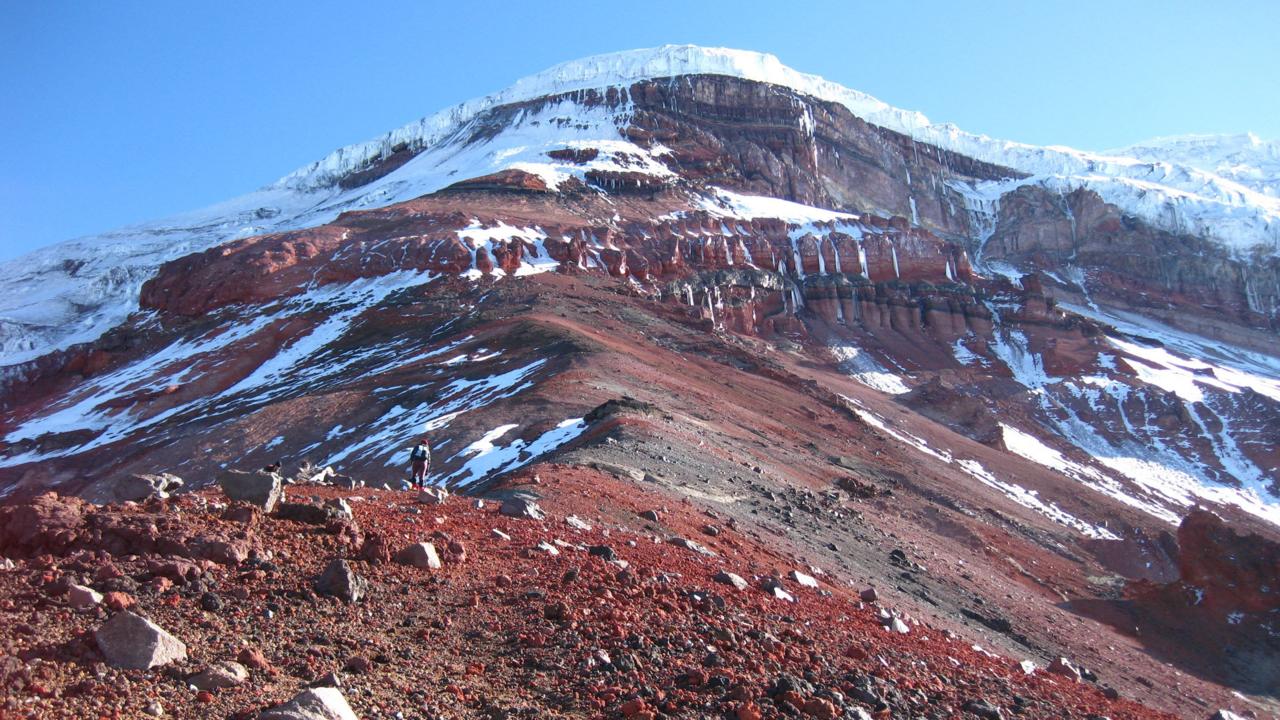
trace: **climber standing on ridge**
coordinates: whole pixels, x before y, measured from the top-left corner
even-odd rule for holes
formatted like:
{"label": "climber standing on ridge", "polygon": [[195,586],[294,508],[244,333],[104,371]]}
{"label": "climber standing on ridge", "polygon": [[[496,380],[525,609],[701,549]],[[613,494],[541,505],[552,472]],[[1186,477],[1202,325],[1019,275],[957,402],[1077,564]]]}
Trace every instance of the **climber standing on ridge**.
{"label": "climber standing on ridge", "polygon": [[425,487],[426,479],[429,471],[431,458],[430,448],[428,439],[424,437],[411,451],[410,456],[412,471],[412,484],[419,488]]}

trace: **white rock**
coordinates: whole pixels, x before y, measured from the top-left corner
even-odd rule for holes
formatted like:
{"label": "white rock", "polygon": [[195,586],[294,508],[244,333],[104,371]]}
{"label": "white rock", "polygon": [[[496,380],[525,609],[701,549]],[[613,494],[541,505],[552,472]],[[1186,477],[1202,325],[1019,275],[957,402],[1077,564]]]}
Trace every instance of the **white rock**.
{"label": "white rock", "polygon": [[76,584],[71,586],[69,593],[69,602],[73,608],[81,610],[89,609],[98,605],[102,602],[103,598],[102,594],[86,586]]}
{"label": "white rock", "polygon": [[507,541],[511,541],[511,536],[504,532],[496,528],[492,530],[492,534],[496,537],[502,540]]}
{"label": "white rock", "polygon": [[420,568],[429,569],[440,569],[443,565],[433,544],[425,542],[420,542],[411,545],[400,553],[401,562]]}
{"label": "white rock", "polygon": [[303,691],[284,704],[264,711],[258,715],[258,720],[359,720],[339,689],[331,687],[320,687]]}
{"label": "white rock", "polygon": [[585,531],[589,531],[592,529],[591,525],[572,515],[565,518],[566,524],[575,529]]}
{"label": "white rock", "polygon": [[228,688],[237,686],[245,682],[249,676],[248,670],[240,663],[229,661],[216,663],[188,679],[188,683],[200,690],[210,690]]}
{"label": "white rock", "polygon": [[804,587],[814,588],[818,588],[818,582],[814,577],[799,571],[793,570],[790,574],[791,578],[800,585]]}

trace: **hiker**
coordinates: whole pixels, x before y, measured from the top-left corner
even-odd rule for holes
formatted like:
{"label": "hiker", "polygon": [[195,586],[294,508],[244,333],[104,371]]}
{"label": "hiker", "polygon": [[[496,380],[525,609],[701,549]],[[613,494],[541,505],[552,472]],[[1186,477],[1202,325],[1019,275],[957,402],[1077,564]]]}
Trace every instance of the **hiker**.
{"label": "hiker", "polygon": [[425,487],[426,479],[429,470],[431,457],[429,443],[427,438],[422,438],[418,445],[413,448],[410,455],[412,470],[412,481],[414,485],[420,488]]}

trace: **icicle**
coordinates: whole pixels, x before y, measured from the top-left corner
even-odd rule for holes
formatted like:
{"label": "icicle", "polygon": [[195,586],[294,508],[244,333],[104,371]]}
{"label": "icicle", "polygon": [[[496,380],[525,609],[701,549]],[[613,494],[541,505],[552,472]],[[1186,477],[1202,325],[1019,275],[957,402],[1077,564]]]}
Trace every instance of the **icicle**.
{"label": "icicle", "polygon": [[823,237],[817,237],[815,241],[817,251],[819,270],[819,276],[827,274],[826,270],[822,244],[823,244]]}
{"label": "icicle", "polygon": [[863,277],[869,280],[869,270],[866,252],[860,238],[857,242],[858,259],[860,264],[860,271]]}
{"label": "icicle", "polygon": [[895,278],[900,279],[900,273],[898,259],[896,252],[896,245],[891,244],[891,253],[894,270],[895,274]]}
{"label": "icicle", "polygon": [[947,279],[952,282],[955,282],[955,280],[952,269],[952,264],[950,258],[946,262],[945,271]]}

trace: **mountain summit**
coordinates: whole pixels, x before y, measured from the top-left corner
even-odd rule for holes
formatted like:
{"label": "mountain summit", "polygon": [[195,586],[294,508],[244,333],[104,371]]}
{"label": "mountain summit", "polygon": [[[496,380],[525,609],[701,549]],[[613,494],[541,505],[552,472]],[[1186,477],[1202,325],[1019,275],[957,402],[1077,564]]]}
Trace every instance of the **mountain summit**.
{"label": "mountain summit", "polygon": [[[757,590],[786,603],[785,575],[808,589],[819,567],[847,605],[851,587],[873,582],[963,641],[1082,677],[1062,655],[1106,671],[1106,684],[1153,706],[1180,713],[1192,697],[1228,706],[1238,691],[1264,697],[1277,686],[1274,545],[1280,531],[1279,203],[1265,143],[1161,141],[1115,155],[1036,147],[970,135],[746,51],[669,46],[573,61],[322,159],[265,188],[200,212],[49,248],[10,265],[5,318],[0,497],[33,523],[11,541],[34,559],[47,551],[115,552],[102,523],[135,524],[133,501],[166,518],[266,481],[261,511],[276,521],[326,525],[339,496],[377,505],[356,515],[403,536],[409,450],[428,436],[436,486],[497,502],[537,521],[532,501],[640,543],[664,539],[700,558],[742,558]],[[879,691],[851,673],[837,691],[799,693],[847,710],[922,713],[932,689]],[[393,538],[334,523],[331,539],[296,550],[311,563],[322,545],[344,562],[375,564]],[[707,694],[699,712],[737,712],[763,698],[684,668],[679,676]],[[151,537],[148,552],[205,560],[213,539],[192,537],[168,547]],[[575,550],[549,530],[522,557],[527,560]],[[689,586],[689,605],[731,614],[725,599]],[[1198,627],[1195,647],[1168,639],[1180,622]],[[354,593],[360,585],[338,564],[324,576]],[[809,645],[802,635],[769,649],[786,657]],[[766,673],[773,659],[733,664],[736,673]],[[319,483],[331,505],[295,501]],[[857,663],[874,657],[874,644],[845,650]],[[1196,675],[1165,683],[1169,661]],[[178,483],[201,499],[162,500]],[[902,634],[909,624],[885,610],[885,627]],[[559,625],[573,611],[554,607],[542,618]],[[468,543],[486,517],[468,512]],[[698,657],[684,665],[717,668],[718,657]]]}

